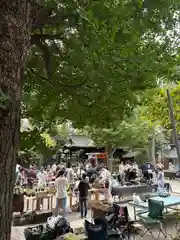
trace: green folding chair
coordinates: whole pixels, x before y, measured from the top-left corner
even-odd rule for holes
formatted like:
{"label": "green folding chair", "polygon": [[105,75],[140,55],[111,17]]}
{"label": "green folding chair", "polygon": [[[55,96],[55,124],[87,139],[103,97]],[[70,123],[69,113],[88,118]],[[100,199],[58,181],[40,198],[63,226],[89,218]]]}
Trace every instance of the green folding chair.
{"label": "green folding chair", "polygon": [[[148,211],[147,213],[143,213],[138,215],[140,220],[143,224],[145,228],[145,230],[143,234],[141,235],[142,239],[148,232],[154,239],[159,239],[159,238],[161,234],[166,238],[167,238],[166,228],[165,227],[164,221],[165,219],[163,217],[164,203],[163,201],[159,201],[152,199],[148,199]],[[156,228],[157,228],[157,223],[159,226],[159,230],[157,238],[154,235],[152,230]]]}

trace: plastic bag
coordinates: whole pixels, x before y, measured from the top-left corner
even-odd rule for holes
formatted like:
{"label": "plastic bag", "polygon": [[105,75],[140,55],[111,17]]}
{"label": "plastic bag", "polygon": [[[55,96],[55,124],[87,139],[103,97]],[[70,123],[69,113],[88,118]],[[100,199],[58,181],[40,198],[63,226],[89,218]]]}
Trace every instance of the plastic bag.
{"label": "plastic bag", "polygon": [[47,226],[51,229],[55,229],[56,226],[62,217],[63,216],[58,215],[60,216],[54,217],[56,216],[49,217],[47,220]]}
{"label": "plastic bag", "polygon": [[133,203],[135,204],[139,204],[141,200],[139,196],[138,195],[137,196],[135,192],[133,195]]}

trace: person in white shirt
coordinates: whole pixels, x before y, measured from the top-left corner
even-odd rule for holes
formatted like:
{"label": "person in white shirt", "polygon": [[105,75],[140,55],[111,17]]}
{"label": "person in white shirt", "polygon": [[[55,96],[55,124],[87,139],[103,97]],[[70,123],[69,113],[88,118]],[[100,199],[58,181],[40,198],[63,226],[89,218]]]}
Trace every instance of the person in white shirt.
{"label": "person in white shirt", "polygon": [[82,166],[78,166],[77,171],[76,173],[78,177],[81,177],[82,175],[85,171],[84,171]]}
{"label": "person in white shirt", "polygon": [[100,171],[99,179],[99,183],[104,184],[107,182],[108,182],[110,186],[111,182],[111,175],[110,170],[109,172],[106,168],[102,168]]}
{"label": "person in white shirt", "polygon": [[158,169],[157,180],[158,188],[164,188],[164,173],[162,168],[160,168]]}
{"label": "person in white shirt", "polygon": [[120,175],[125,169],[125,166],[122,160],[119,165],[119,171]]}
{"label": "person in white shirt", "polygon": [[52,166],[52,170],[55,174],[56,170],[57,166],[58,165],[54,164]]}
{"label": "person in white shirt", "polygon": [[168,170],[172,172],[176,171],[175,170],[175,167],[172,160],[171,161],[170,159],[169,164]]}
{"label": "person in white shirt", "polygon": [[137,164],[134,160],[132,164],[132,169],[134,169],[139,170],[139,169]]}
{"label": "person in white shirt", "polygon": [[69,162],[68,161],[66,170],[67,176],[67,177],[69,184],[70,190],[73,191],[74,189],[74,181],[75,173],[71,166],[71,163]]}
{"label": "person in white shirt", "polygon": [[21,186],[25,185],[24,184],[24,180],[25,178],[24,174],[24,170],[22,167],[19,171],[19,172],[16,179],[16,183],[20,185]]}
{"label": "person in white shirt", "polygon": [[43,170],[42,168],[37,174],[38,182],[38,186],[41,187],[46,186],[46,179],[47,179],[46,175]]}
{"label": "person in white shirt", "polygon": [[56,215],[58,215],[60,206],[63,210],[64,215],[65,215],[67,206],[67,189],[68,181],[66,177],[65,176],[65,172],[64,170],[60,170],[55,181],[55,186],[57,190],[56,195]]}
{"label": "person in white shirt", "polygon": [[133,169],[136,173],[137,178],[141,177],[140,176],[140,171],[138,166],[136,162],[134,161],[133,160],[132,167],[132,171]]}
{"label": "person in white shirt", "polygon": [[74,172],[72,168],[70,163],[68,161],[66,171],[67,173],[67,177],[70,185],[71,184],[74,182]]}
{"label": "person in white shirt", "polygon": [[125,165],[123,161],[121,161],[119,167],[119,179],[118,177],[119,182],[123,185],[125,181]]}
{"label": "person in white shirt", "polygon": [[[108,169],[104,168],[103,167],[100,174],[100,178],[101,176],[103,183],[104,181],[105,187],[106,189],[107,187],[107,192],[105,192],[105,199],[107,199],[110,204],[112,202],[111,187],[111,173]],[[108,184],[108,186],[105,185]]]}
{"label": "person in white shirt", "polygon": [[16,173],[18,174],[21,168],[21,167],[18,163],[16,166]]}
{"label": "person in white shirt", "polygon": [[124,164],[124,170],[127,171],[130,169],[131,169],[131,167],[126,161]]}

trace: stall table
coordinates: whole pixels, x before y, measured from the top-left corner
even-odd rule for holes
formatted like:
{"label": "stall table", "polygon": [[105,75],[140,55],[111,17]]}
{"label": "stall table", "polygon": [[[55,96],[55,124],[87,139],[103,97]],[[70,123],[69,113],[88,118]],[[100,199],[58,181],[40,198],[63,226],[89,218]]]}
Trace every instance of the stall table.
{"label": "stall table", "polygon": [[101,193],[105,194],[105,199],[106,201],[108,197],[107,196],[108,189],[106,188],[98,188],[100,189],[96,188],[91,188],[90,190],[89,188],[89,193],[93,193],[95,197],[95,200],[100,201],[101,199],[100,200]]}
{"label": "stall table", "polygon": [[[35,196],[31,197],[27,197],[26,199],[27,203],[27,210],[29,210],[30,206],[30,200],[32,203],[32,209],[30,210],[34,211],[34,210],[38,211],[40,210],[40,206],[41,204],[44,209],[44,200],[47,199],[47,208],[48,210],[52,210],[53,206],[53,196],[52,194],[48,194],[43,192],[38,192],[40,193],[36,193]],[[33,206],[36,204],[36,207]]]}
{"label": "stall table", "polygon": [[176,175],[176,171],[174,171],[164,170],[164,176],[171,179],[180,178],[180,176],[178,176]]}
{"label": "stall table", "polygon": [[[153,197],[153,199],[159,201],[163,201],[164,203],[164,208],[167,209],[180,205],[180,197],[173,196],[165,197],[155,196],[157,197]],[[143,210],[147,210],[148,212],[148,201],[144,202],[145,201],[140,201],[140,203],[136,204],[133,202],[129,202],[130,205],[133,206],[134,212],[135,218],[136,216],[136,208],[142,209]]]}
{"label": "stall table", "polygon": [[[158,186],[157,185],[157,184],[148,185],[144,184],[140,184],[142,185],[138,185],[122,186],[121,185],[114,187],[112,187],[111,194],[112,192],[112,196],[119,196],[120,198],[127,197],[132,197],[133,195],[133,193],[135,193],[139,195],[144,194],[148,194],[153,192],[154,191],[152,190],[157,191]],[[166,187],[169,193],[171,190],[171,185],[169,183],[165,183],[165,189]]]}

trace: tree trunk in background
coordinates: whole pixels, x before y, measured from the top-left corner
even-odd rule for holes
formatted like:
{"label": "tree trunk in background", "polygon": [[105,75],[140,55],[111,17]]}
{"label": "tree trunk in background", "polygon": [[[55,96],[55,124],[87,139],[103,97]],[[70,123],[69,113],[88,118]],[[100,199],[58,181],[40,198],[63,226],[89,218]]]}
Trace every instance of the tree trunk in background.
{"label": "tree trunk in background", "polygon": [[112,174],[113,164],[113,151],[112,153],[113,149],[113,145],[111,144],[106,144],[106,152],[108,153],[107,156],[107,163],[108,169]]}
{"label": "tree trunk in background", "polygon": [[151,154],[152,162],[155,167],[156,163],[156,155],[155,157],[156,154],[156,150],[155,152],[156,148],[155,150],[156,144],[156,139],[154,138],[152,138],[151,145]]}
{"label": "tree trunk in background", "polygon": [[[15,174],[15,166],[16,162],[15,160],[19,145],[20,119],[20,107],[21,95],[23,84],[22,72],[29,45],[29,36],[30,31],[28,22],[30,18],[29,17],[28,5],[26,0],[1,0],[0,5],[0,96],[0,169],[0,240],[10,240],[12,217],[12,197]],[[1,100],[3,96],[4,99],[5,100]]]}

